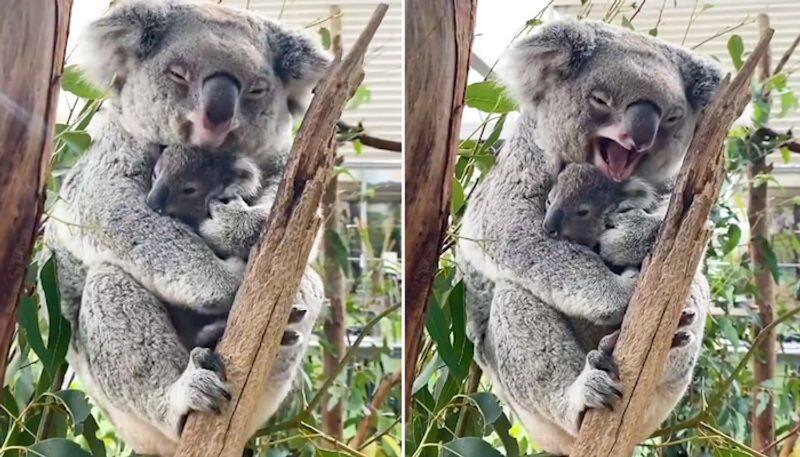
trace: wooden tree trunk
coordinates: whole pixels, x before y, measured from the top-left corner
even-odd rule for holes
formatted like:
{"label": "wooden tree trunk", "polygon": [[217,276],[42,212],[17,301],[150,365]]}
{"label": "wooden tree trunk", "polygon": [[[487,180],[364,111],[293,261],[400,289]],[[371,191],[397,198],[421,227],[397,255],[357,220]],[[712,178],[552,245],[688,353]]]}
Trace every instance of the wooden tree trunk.
{"label": "wooden tree trunk", "polygon": [[[324,240],[324,272],[325,294],[329,302],[330,313],[324,324],[324,331],[329,345],[323,347],[323,371],[325,378],[335,375],[338,366],[346,351],[346,313],[344,276],[340,265],[336,259],[336,247],[326,233]],[[342,441],[344,401],[343,397],[330,406],[330,394],[326,394],[321,401],[323,431],[338,441]],[[325,231],[330,232],[341,233],[342,227],[338,191],[338,178],[335,174],[331,179],[323,199],[323,207],[326,208]],[[331,48],[337,60],[342,57],[341,28],[341,9],[334,5],[331,9]]]}
{"label": "wooden tree trunk", "polygon": [[[771,238],[769,231],[770,217],[768,203],[768,186],[766,180],[755,186],[754,180],[758,175],[771,173],[771,167],[767,165],[765,156],[751,162],[748,168],[749,187],[747,212],[750,229],[749,249],[754,280],[757,291],[755,301],[761,321],[752,328],[755,336],[775,320],[775,306],[774,281],[770,269],[764,258],[764,244],[770,242]],[[759,388],[763,382],[774,378],[777,359],[776,353],[777,331],[773,327],[759,345],[753,358],[754,379],[751,447],[755,449],[764,449],[775,440],[775,420],[774,399],[770,390]],[[771,75],[771,60],[768,48],[761,60],[759,79],[765,82]],[[769,19],[765,14],[759,14],[757,18],[759,30],[762,34],[769,29]],[[776,456],[776,450],[774,447],[767,451],[769,456]],[[761,398],[765,393],[768,397],[765,406],[760,406],[763,402]],[[766,95],[764,102],[769,104],[770,98]]]}
{"label": "wooden tree trunk", "polygon": [[414,380],[419,345],[424,325],[426,307],[450,213],[450,196],[453,171],[457,155],[461,115],[469,65],[469,59],[474,30],[477,0],[408,0],[405,39],[406,58],[405,65],[405,111],[405,219],[415,223],[405,226],[405,359],[406,411],[410,406],[410,387]]}
{"label": "wooden tree trunk", "polygon": [[193,413],[188,418],[176,455],[182,457],[195,456],[240,457],[249,437],[248,425],[259,404],[301,278],[307,267],[307,260],[316,234],[322,222],[318,209],[333,166],[332,149],[336,124],[347,101],[363,79],[363,61],[366,50],[388,8],[386,4],[379,4],[369,23],[344,60],[336,64],[318,86],[293,145],[289,163],[286,169],[264,233],[252,252],[243,284],[237,295],[224,335],[216,350],[225,362],[227,377],[233,399],[220,415]]}
{"label": "wooden tree trunk", "polygon": [[72,0],[4,0],[0,5],[0,17],[4,18],[0,27],[0,164],[0,230],[0,380],[4,379],[6,360],[13,336],[16,319],[16,311],[30,254],[39,226],[44,200],[44,193],[52,149],[55,116],[67,39]]}
{"label": "wooden tree trunk", "polygon": [[622,400],[613,411],[588,410],[571,456],[629,457],[642,437],[640,427],[644,413],[650,406],[652,395],[661,376],[680,316],[711,232],[707,225],[708,216],[718,198],[724,175],[724,141],[731,125],[740,115],[750,100],[749,82],[773,35],[771,29],[761,39],[753,52],[734,79],[726,78],[699,121],[682,167],[666,217],[652,252],[645,261],[640,277],[624,319],[614,355],[619,367],[624,392]]}

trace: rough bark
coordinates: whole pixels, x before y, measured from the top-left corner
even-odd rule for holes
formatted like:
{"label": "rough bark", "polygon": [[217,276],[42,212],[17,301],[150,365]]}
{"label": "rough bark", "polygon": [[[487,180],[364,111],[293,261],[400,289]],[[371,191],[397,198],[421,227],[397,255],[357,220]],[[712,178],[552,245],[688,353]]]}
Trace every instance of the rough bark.
{"label": "rough bark", "polygon": [[355,436],[349,444],[351,448],[358,450],[363,446],[369,436],[375,433],[377,425],[377,420],[380,408],[389,396],[394,386],[399,383],[402,377],[400,372],[398,372],[387,376],[383,379],[377,388],[369,405],[369,414],[363,418],[359,425]]}
{"label": "rough bark", "polygon": [[216,350],[225,362],[229,387],[233,397],[229,405],[218,415],[194,413],[189,416],[176,455],[182,457],[216,456],[240,457],[248,438],[248,424],[256,408],[275,358],[280,339],[316,234],[322,222],[318,209],[332,169],[335,125],[347,101],[363,79],[363,59],[368,46],[388,7],[380,3],[369,23],[344,60],[336,64],[318,86],[293,145],[289,163],[284,173],[275,203],[260,240],[252,250],[244,281],[237,295],[224,336]]}
{"label": "rough bark", "polygon": [[[757,335],[775,319],[775,306],[774,281],[769,267],[765,260],[764,251],[764,243],[768,243],[771,239],[769,231],[770,221],[768,202],[768,183],[762,180],[760,184],[755,185],[754,179],[759,175],[770,173],[771,168],[766,162],[766,157],[761,157],[749,163],[748,170],[749,185],[747,209],[750,232],[749,250],[753,277],[757,292],[754,299],[761,321],[753,326],[753,334]],[[753,410],[751,417],[751,446],[755,449],[763,449],[775,441],[775,412],[773,395],[770,390],[760,388],[762,382],[774,378],[777,359],[776,350],[777,330],[773,327],[758,346],[752,360],[754,373]],[[771,59],[768,47],[761,60],[758,79],[765,82],[771,75]],[[757,18],[759,30],[762,35],[769,28],[769,19],[765,14],[759,14]],[[775,447],[766,451],[766,455],[776,456]],[[765,405],[761,407],[763,394],[768,396]],[[765,95],[763,102],[770,103],[770,97]]]}
{"label": "rough bark", "polygon": [[620,375],[624,390],[622,400],[613,411],[590,410],[586,415],[572,455],[579,456],[630,456],[642,432],[639,427],[664,367],[669,349],[694,276],[697,270],[711,232],[707,224],[708,216],[719,195],[724,175],[724,141],[731,125],[740,115],[750,100],[749,82],[773,35],[770,29],[761,39],[751,55],[733,80],[726,78],[698,123],[664,221],[653,250],[646,260],[625,317],[614,355],[620,369]]}
{"label": "rough bark", "polygon": [[0,324],[0,380],[4,379],[6,362],[16,323],[16,310],[22,289],[26,269],[41,218],[52,147],[55,116],[65,53],[72,0],[43,1],[10,0],[0,3],[0,17],[6,18],[0,27],[0,145],[0,228]]}
{"label": "rough bark", "polygon": [[[406,53],[405,62],[406,115],[405,142],[405,219],[414,223],[405,225],[405,385],[410,387],[414,380],[420,340],[424,326],[425,311],[448,220],[452,176],[458,149],[459,131],[473,35],[477,0],[409,0],[406,4],[406,22],[405,49],[414,51]],[[405,410],[410,408],[410,388],[406,388]]]}
{"label": "rough bark", "polygon": [[[336,370],[346,350],[346,317],[344,276],[340,265],[336,259],[336,248],[326,232],[340,233],[342,229],[338,190],[338,179],[335,174],[330,180],[323,199],[323,207],[326,211],[325,223],[324,254],[324,272],[325,294],[329,302],[329,314],[324,323],[324,332],[329,345],[323,347],[323,373],[326,378],[336,375]],[[343,397],[330,406],[330,394],[326,394],[321,401],[323,431],[338,441],[342,441],[344,401]],[[332,5],[330,29],[332,41],[331,48],[336,59],[340,59],[342,55],[341,29],[341,8]]]}

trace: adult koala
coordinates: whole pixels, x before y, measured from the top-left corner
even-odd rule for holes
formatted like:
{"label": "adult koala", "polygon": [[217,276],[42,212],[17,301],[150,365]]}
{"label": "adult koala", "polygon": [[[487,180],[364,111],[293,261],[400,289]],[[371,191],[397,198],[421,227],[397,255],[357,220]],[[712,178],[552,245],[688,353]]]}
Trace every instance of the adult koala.
{"label": "adult koala", "polygon": [[[507,85],[520,104],[522,116],[513,135],[499,155],[497,163],[476,190],[465,215],[458,258],[468,287],[469,336],[476,345],[476,360],[489,375],[498,394],[512,407],[536,443],[552,453],[569,454],[586,408],[609,407],[621,392],[611,352],[614,338],[602,338],[618,329],[636,280],[614,273],[604,262],[623,265],[638,264],[654,238],[664,215],[635,211],[614,215],[600,242],[600,255],[577,243],[549,238],[542,226],[548,192],[559,170],[567,163],[592,162],[611,179],[622,180],[635,175],[654,185],[663,194],[668,194],[692,136],[697,115],[708,102],[721,77],[716,65],[680,48],[622,29],[594,22],[557,21],[546,25],[514,46],[507,60]],[[709,297],[707,281],[698,272],[655,399],[641,431],[643,440],[666,418],[687,387],[700,346]]]}
{"label": "adult koala", "polygon": [[[145,202],[156,158],[165,145],[200,147],[221,153],[233,151],[253,157],[263,169],[267,184],[277,182],[291,142],[291,113],[301,111],[309,92],[329,64],[329,58],[308,39],[256,15],[221,7],[162,0],[122,2],[91,25],[87,39],[87,75],[102,87],[111,83],[112,98],[106,102],[105,121],[91,148],[66,177],[45,236],[58,261],[64,313],[73,326],[69,360],[92,398],[107,413],[122,438],[140,454],[172,455],[186,415],[190,410],[216,411],[230,398],[220,363],[209,349],[186,347],[178,335],[188,330],[170,320],[169,307],[202,315],[227,312],[241,280],[242,264],[220,259],[189,225],[151,210]],[[295,326],[302,342],[283,349],[268,382],[261,413],[252,419],[252,431],[274,412],[289,390],[323,298],[320,280],[309,268],[298,292],[295,307],[307,309],[306,319]],[[236,222],[251,218],[250,207],[212,202],[210,225],[218,225],[219,244],[247,243],[253,234],[242,233]]]}

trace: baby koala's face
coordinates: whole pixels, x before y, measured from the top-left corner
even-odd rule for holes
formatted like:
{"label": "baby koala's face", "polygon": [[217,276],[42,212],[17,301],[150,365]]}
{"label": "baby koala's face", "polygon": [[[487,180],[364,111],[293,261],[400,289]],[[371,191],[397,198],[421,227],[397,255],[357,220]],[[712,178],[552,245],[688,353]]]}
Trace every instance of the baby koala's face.
{"label": "baby koala's face", "polygon": [[[260,184],[260,175],[256,166],[250,160],[226,154],[214,153],[198,149],[188,149],[183,147],[171,146],[164,149],[154,168],[151,188],[147,196],[147,204],[156,212],[178,219],[195,228],[208,216],[208,205],[211,200],[236,197],[249,198],[253,196]],[[233,195],[230,189],[242,190],[245,195]]]}
{"label": "baby koala's face", "polygon": [[620,183],[616,183],[602,175],[596,167],[590,164],[568,164],[560,173],[548,196],[547,208],[543,225],[545,230],[551,237],[569,240],[593,248],[604,230],[606,216],[620,201],[622,195]]}

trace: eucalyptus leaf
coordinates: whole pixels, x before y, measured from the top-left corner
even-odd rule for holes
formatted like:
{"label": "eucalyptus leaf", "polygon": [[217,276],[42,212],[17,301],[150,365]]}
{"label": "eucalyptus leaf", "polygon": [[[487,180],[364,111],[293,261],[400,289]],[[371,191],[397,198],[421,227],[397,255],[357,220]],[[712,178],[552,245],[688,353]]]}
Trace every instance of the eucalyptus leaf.
{"label": "eucalyptus leaf", "polygon": [[487,113],[509,113],[518,109],[516,104],[505,92],[505,88],[498,83],[491,81],[485,81],[468,85],[466,91],[465,102],[467,106],[474,108]]}

